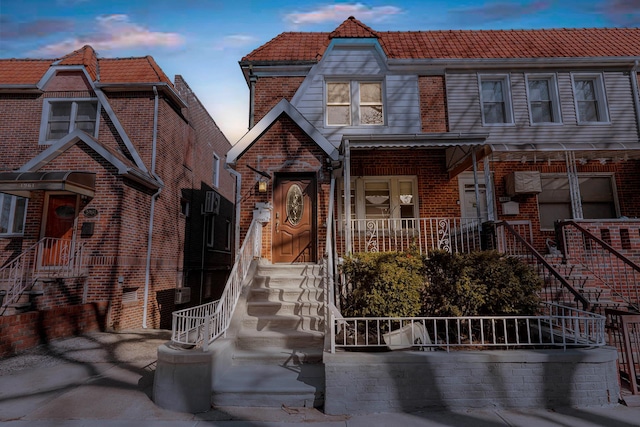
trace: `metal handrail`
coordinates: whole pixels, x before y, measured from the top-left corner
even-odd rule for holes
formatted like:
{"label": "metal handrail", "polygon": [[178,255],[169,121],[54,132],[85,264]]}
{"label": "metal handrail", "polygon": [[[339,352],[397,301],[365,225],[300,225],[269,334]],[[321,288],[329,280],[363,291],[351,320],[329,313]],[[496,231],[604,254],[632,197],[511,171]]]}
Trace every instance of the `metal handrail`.
{"label": "metal handrail", "polygon": [[[564,276],[560,273],[534,248],[532,244],[523,237],[515,230],[513,226],[506,221],[500,221],[494,223],[496,235],[499,228],[505,231],[509,238],[506,236],[498,242],[498,250],[508,255],[517,256],[525,261],[536,270],[537,274],[544,279],[546,289],[542,291],[541,296],[557,303],[562,302],[564,306],[573,302],[581,304],[583,310],[588,311],[591,307],[591,303],[566,280]],[[564,290],[568,291],[573,297],[573,301],[566,299]]]}
{"label": "metal handrail", "polygon": [[460,348],[481,349],[500,349],[554,347],[596,347],[606,345],[605,334],[605,317],[594,313],[556,304],[542,304],[544,314],[536,316],[480,316],[458,317],[397,317],[393,318],[373,317],[353,317],[345,318],[335,315],[331,317],[333,344],[331,348],[332,353],[338,348],[386,347],[392,349],[420,348],[424,350]]}
{"label": "metal handrail", "polygon": [[236,259],[220,299],[216,301],[172,313],[172,335],[171,339],[173,343],[189,346],[196,346],[201,345],[204,351],[217,338],[226,333],[239,298],[244,280],[254,259],[261,256],[262,224],[254,219],[251,224]]}
{"label": "metal handrail", "polygon": [[36,277],[78,277],[85,273],[83,244],[78,245],[74,240],[46,237],[32,245],[10,262],[0,269],[0,282],[4,282],[9,284],[2,306],[6,307],[17,302],[28,287],[33,284]]}
{"label": "metal handrail", "polygon": [[[574,221],[570,220],[556,221],[556,231],[559,247],[566,261],[568,256],[574,255],[581,265],[589,271],[617,296],[637,310],[640,310],[640,291],[637,286],[640,281],[640,267],[634,262],[607,243]],[[569,227],[576,229],[581,235],[580,246],[569,245],[566,233],[570,232]],[[594,243],[600,251],[594,248]]]}

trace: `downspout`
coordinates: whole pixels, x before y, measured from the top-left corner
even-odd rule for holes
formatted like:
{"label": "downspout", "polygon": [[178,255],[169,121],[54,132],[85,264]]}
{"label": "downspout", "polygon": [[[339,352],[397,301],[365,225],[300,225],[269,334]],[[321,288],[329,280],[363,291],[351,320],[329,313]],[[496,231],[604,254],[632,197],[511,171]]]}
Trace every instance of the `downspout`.
{"label": "downspout", "polygon": [[639,98],[640,94],[638,88],[637,73],[640,61],[635,59],[634,64],[631,70],[630,76],[631,84],[634,96],[633,97],[634,105],[636,114],[636,118],[639,132],[640,132],[640,100]]}
{"label": "downspout", "polygon": [[344,163],[343,167],[344,169],[343,173],[344,179],[344,201],[343,199],[345,216],[345,237],[346,243],[345,247],[347,256],[352,253],[351,230],[351,205],[350,201],[351,191],[350,157],[349,139],[344,139]]}
{"label": "downspout", "polygon": [[[150,274],[150,269],[152,249],[152,239],[154,227],[154,219],[155,203],[162,190],[162,186],[161,185],[151,199],[150,214],[147,245],[147,251],[145,271],[145,278],[143,304],[143,313],[142,328],[147,329],[148,300],[149,296]],[[158,121],[159,99],[157,88],[154,84],[153,88],[154,96],[154,113],[153,126],[152,149],[152,154],[151,173],[153,177],[161,181],[155,173],[157,149],[157,133]]]}
{"label": "downspout", "polygon": [[250,76],[249,77],[250,100],[249,101],[250,105],[249,106],[249,131],[254,127],[254,116],[255,108],[254,110],[255,94],[255,86],[257,78],[253,73],[252,66],[250,66],[249,69]]}
{"label": "downspout", "polygon": [[235,188],[235,211],[234,226],[235,230],[234,247],[234,260],[238,256],[240,245],[240,232],[241,192],[241,174],[235,170],[229,167],[225,161],[225,169],[229,171],[234,176],[236,181]]}

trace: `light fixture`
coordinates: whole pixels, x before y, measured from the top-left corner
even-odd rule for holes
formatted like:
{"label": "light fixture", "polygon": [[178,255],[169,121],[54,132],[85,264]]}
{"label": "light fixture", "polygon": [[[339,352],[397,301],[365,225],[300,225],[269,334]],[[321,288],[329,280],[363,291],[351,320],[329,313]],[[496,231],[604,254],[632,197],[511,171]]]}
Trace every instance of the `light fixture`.
{"label": "light fixture", "polygon": [[260,180],[258,183],[258,191],[261,193],[266,193],[267,191],[267,181],[265,180]]}

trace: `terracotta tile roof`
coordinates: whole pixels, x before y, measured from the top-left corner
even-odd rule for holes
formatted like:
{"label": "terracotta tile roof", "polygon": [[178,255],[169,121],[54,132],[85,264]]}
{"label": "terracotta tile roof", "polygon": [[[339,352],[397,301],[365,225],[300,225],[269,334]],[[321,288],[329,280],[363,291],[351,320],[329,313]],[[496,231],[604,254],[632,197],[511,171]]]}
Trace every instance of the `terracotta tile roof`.
{"label": "terracotta tile roof", "polygon": [[59,59],[36,60],[32,59],[0,59],[0,85],[10,84],[15,85],[33,85],[37,84],[50,67],[56,65],[84,65],[89,75],[93,80],[103,83],[121,83],[125,84],[146,83],[166,83],[170,86],[173,86],[171,81],[151,56],[126,58],[98,58],[92,46],[85,46]]}
{"label": "terracotta tile roof", "polygon": [[567,58],[590,57],[619,57],[640,56],[640,28],[543,29],[539,30],[456,30],[432,31],[375,32],[354,18],[349,18],[333,32],[309,32],[283,33],[244,57],[242,61],[253,62],[290,61],[318,61],[333,37],[377,37],[384,51],[389,58],[400,59],[450,59],[513,58]]}

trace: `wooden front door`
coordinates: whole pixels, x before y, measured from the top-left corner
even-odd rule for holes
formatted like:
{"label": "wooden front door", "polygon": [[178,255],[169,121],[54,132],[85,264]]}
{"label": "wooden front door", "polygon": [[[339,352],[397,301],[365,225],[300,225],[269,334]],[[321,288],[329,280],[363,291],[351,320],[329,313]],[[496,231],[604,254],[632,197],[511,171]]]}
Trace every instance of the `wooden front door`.
{"label": "wooden front door", "polygon": [[57,195],[49,195],[45,212],[45,225],[43,237],[52,239],[46,239],[43,245],[40,262],[42,267],[48,267],[66,265],[73,249],[72,245],[74,225],[78,207],[76,195],[59,194]]}
{"label": "wooden front door", "polygon": [[274,193],[273,242],[273,263],[316,262],[316,238],[317,234],[316,223],[316,182],[314,177],[306,176],[284,176],[276,178]]}

